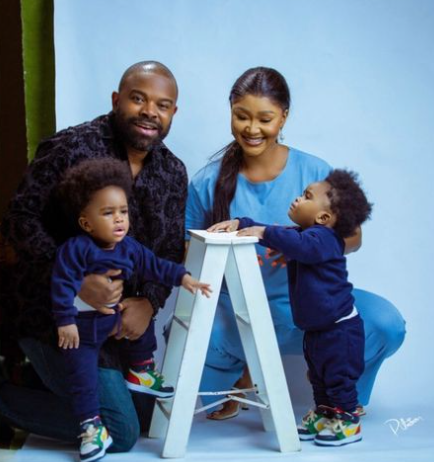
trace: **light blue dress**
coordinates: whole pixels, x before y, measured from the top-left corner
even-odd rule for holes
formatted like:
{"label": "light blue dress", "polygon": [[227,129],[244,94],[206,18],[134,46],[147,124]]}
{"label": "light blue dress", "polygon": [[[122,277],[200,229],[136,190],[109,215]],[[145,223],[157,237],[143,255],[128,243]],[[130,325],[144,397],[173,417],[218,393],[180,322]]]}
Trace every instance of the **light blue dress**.
{"label": "light blue dress", "polygon": [[[258,222],[283,225],[293,224],[288,217],[289,205],[310,183],[323,180],[332,169],[325,161],[291,147],[286,165],[280,175],[272,181],[253,183],[240,173],[238,176],[236,194],[230,205],[230,218],[248,216]],[[368,403],[376,375],[383,361],[397,350],[403,341],[405,333],[405,322],[395,307],[388,301],[371,293],[355,289],[353,293],[359,313],[364,321],[366,338],[365,357],[365,371],[358,383],[359,401],[364,405]],[[245,365],[245,359],[227,290],[224,285],[220,295],[200,390],[209,391],[229,389],[240,376]],[[257,245],[257,252],[279,346],[282,354],[302,354],[302,332],[294,326],[289,302],[287,272],[281,265],[273,265],[274,258],[269,258],[264,247]],[[186,229],[204,229],[212,225],[212,207],[215,186],[220,166],[220,161],[214,161],[202,168],[193,178],[189,187],[186,216]],[[215,398],[203,399],[204,403],[213,402]]]}

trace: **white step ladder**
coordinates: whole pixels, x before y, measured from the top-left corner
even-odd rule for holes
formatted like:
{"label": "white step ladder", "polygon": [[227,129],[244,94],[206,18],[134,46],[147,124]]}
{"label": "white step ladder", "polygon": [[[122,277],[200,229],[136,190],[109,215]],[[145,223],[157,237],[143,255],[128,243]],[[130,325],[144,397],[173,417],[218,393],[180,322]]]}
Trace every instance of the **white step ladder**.
{"label": "white step ladder", "polygon": [[[157,400],[148,436],[155,438],[165,438],[162,458],[181,458],[185,456],[189,436],[216,308],[222,281],[225,276],[247,362],[254,387],[256,401],[247,401],[260,408],[265,431],[275,431],[281,453],[301,450],[292,407],[267,299],[255,249],[256,237],[236,237],[234,233],[213,233],[192,230],[186,265],[193,277],[211,284],[213,292],[210,299],[200,294],[193,295],[181,288],[177,300],[162,372],[167,382],[175,386],[175,397],[171,400]],[[238,397],[231,396],[229,391],[222,391],[226,396],[220,403],[232,399],[240,401]],[[195,412],[201,411],[216,404],[214,403]]]}

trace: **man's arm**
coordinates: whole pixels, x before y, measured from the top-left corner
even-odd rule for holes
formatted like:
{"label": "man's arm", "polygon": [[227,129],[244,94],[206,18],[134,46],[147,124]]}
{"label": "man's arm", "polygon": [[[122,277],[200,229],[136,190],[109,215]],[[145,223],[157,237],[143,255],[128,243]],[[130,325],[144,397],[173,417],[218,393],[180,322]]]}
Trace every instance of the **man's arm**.
{"label": "man's arm", "polygon": [[22,181],[9,205],[8,210],[2,222],[2,234],[18,253],[23,255],[27,258],[48,261],[53,261],[57,247],[55,241],[43,224],[43,214],[58,183],[67,165],[67,159],[55,150],[51,151],[51,146],[49,142],[42,142],[38,149],[37,157],[29,166]]}
{"label": "man's arm", "polygon": [[[186,205],[188,180],[185,168],[178,170],[177,176],[173,175],[173,180],[177,186],[177,190],[168,197],[167,201],[171,201],[170,210],[176,210],[176,212],[166,217],[164,246],[158,252],[158,257],[179,263],[183,261],[184,249],[185,219],[185,211]],[[171,293],[171,289],[161,284],[152,282],[146,282],[143,287],[142,296],[149,300],[153,308],[154,315],[158,312],[159,308],[164,306],[166,300]]]}

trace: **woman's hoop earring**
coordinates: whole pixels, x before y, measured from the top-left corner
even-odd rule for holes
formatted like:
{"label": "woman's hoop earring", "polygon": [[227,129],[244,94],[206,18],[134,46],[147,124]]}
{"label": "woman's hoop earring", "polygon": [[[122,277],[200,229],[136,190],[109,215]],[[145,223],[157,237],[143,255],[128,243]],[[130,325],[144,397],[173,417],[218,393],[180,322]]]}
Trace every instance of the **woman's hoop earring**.
{"label": "woman's hoop earring", "polygon": [[279,136],[279,141],[281,142],[283,141],[285,137],[284,137],[282,129],[280,129]]}

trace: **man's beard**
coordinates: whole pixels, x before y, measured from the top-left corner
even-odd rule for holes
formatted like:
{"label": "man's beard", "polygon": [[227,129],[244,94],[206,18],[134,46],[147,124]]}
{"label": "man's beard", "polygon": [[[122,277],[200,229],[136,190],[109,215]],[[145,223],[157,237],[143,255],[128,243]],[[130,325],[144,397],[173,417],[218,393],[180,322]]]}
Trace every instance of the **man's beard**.
{"label": "man's beard", "polygon": [[[171,123],[168,125],[167,129],[163,131],[163,129],[160,123],[152,120],[147,117],[133,117],[127,118],[123,112],[115,112],[115,123],[123,142],[130,147],[138,151],[149,152],[155,146],[159,144],[167,135],[170,129]],[[134,128],[135,125],[142,123],[150,125],[156,128],[158,134],[155,136],[148,136],[138,133]]]}

